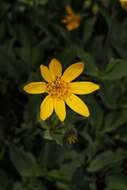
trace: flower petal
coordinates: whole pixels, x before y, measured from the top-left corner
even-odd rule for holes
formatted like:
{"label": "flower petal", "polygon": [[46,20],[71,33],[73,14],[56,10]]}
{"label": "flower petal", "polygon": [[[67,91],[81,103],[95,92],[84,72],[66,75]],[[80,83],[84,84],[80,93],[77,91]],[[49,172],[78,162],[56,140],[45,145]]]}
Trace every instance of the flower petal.
{"label": "flower petal", "polygon": [[53,104],[53,100],[49,94],[47,97],[46,95],[46,97],[41,104],[40,109],[40,117],[42,120],[46,120],[49,116],[50,117],[53,112],[53,108],[54,108]]}
{"label": "flower petal", "polygon": [[99,85],[92,82],[74,82],[70,83],[70,85],[72,93],[76,94],[80,94],[80,95],[84,94],[88,94],[93,92],[99,89],[101,87]]}
{"label": "flower petal", "polygon": [[84,68],[84,64],[82,62],[78,62],[78,63],[73,64],[68,67],[64,72],[62,78],[64,81],[69,82],[73,80],[77,77],[82,73]]}
{"label": "flower petal", "polygon": [[63,122],[65,120],[66,114],[65,102],[62,100],[54,99],[54,103],[55,111],[61,122]]}
{"label": "flower petal", "polygon": [[44,80],[48,82],[52,80],[50,72],[48,68],[49,67],[47,67],[44,65],[40,65],[40,68],[41,74]]}
{"label": "flower petal", "polygon": [[71,15],[75,14],[70,5],[67,5],[66,8],[66,12],[70,15]]}
{"label": "flower petal", "polygon": [[66,99],[66,102],[69,107],[74,111],[83,116],[88,117],[90,114],[88,108],[84,102],[78,97],[76,95],[72,94],[71,96]]}
{"label": "flower petal", "polygon": [[57,59],[53,58],[50,63],[49,65],[49,69],[52,77],[54,80],[56,77],[57,76],[61,76],[62,74],[62,68],[61,64]]}
{"label": "flower petal", "polygon": [[32,82],[24,86],[24,91],[28,92],[26,93],[35,94],[40,94],[45,92],[46,90],[46,83],[44,82]]}
{"label": "flower petal", "polygon": [[79,27],[79,23],[77,22],[72,22],[68,24],[67,23],[66,27],[68,31],[73,31],[71,30],[75,29]]}

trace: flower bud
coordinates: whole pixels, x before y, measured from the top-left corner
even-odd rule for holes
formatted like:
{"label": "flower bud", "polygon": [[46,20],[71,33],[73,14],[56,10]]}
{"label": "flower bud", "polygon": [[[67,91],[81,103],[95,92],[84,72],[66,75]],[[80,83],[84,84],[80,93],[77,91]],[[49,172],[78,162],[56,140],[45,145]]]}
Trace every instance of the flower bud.
{"label": "flower bud", "polygon": [[94,3],[93,7],[92,8],[92,12],[95,16],[96,15],[99,13],[99,7],[97,3]]}
{"label": "flower bud", "polygon": [[84,9],[89,9],[91,5],[92,1],[90,0],[85,0],[83,4]]}

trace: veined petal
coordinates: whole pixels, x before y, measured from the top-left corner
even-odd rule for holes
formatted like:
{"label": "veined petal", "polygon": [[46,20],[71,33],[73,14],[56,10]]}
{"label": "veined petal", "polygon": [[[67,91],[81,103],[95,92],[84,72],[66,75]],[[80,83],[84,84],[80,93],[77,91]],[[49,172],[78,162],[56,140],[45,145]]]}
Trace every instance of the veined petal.
{"label": "veined petal", "polygon": [[74,111],[83,116],[88,117],[90,114],[88,108],[84,102],[78,97],[75,95],[73,94],[65,100],[68,106]]}
{"label": "veined petal", "polygon": [[84,94],[88,94],[93,92],[99,89],[101,87],[99,85],[92,82],[73,82],[69,84],[71,85],[70,86],[72,93],[76,94],[80,94],[80,95]]}
{"label": "veined petal", "polygon": [[53,104],[53,100],[49,94],[47,97],[46,95],[46,97],[41,104],[40,109],[40,117],[42,120],[46,120],[49,116],[50,117],[53,112],[53,108],[54,108]]}
{"label": "veined petal", "polygon": [[53,79],[57,78],[55,77],[57,76],[61,76],[62,74],[62,68],[61,64],[57,59],[53,58],[50,63],[49,66],[49,70]]}
{"label": "veined petal", "polygon": [[69,82],[70,82],[76,78],[82,73],[84,68],[84,64],[82,62],[78,62],[78,63],[73,64],[68,67],[64,72],[62,78],[64,81]]}
{"label": "veined petal", "polygon": [[52,80],[50,72],[48,68],[49,67],[47,67],[44,65],[40,65],[40,68],[41,74],[44,80],[48,82]]}
{"label": "veined petal", "polygon": [[26,93],[35,94],[40,94],[45,92],[46,90],[46,83],[44,82],[32,82],[24,86],[24,91],[28,92]]}
{"label": "veined petal", "polygon": [[55,111],[61,122],[63,122],[65,120],[66,114],[65,102],[62,100],[54,99],[54,105]]}

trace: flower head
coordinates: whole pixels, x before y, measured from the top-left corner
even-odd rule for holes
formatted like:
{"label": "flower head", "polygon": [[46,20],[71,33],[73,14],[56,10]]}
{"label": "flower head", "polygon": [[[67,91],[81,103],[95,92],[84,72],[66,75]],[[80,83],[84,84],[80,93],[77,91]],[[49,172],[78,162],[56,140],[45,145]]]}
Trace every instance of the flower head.
{"label": "flower head", "polygon": [[62,21],[65,25],[66,23],[66,27],[68,31],[71,31],[75,29],[79,28],[80,22],[80,16],[76,14],[75,13],[71,8],[70,5],[67,5],[66,7],[66,11],[68,15],[66,15],[64,19]]}
{"label": "flower head", "polygon": [[120,0],[121,5],[123,8],[124,9],[127,11],[127,0]]}
{"label": "flower head", "polygon": [[56,59],[54,57],[49,64],[49,68],[44,65],[41,65],[40,68],[41,74],[43,78],[46,82],[32,82],[24,86],[24,90],[28,93],[33,94],[39,94],[46,93],[48,94],[45,98],[41,104],[40,109],[40,116],[42,120],[46,120],[49,116],[50,117],[54,110],[55,110],[56,114],[61,121],[64,121],[66,117],[66,110],[65,103],[74,111],[83,116],[88,117],[90,114],[87,105],[79,98],[74,94],[81,94],[79,95],[87,94],[91,93],[100,88],[99,85],[92,82],[71,82],[76,78],[82,73],[84,68],[84,63],[80,62],[70,65],[64,72],[62,76],[62,66],[60,62]]}

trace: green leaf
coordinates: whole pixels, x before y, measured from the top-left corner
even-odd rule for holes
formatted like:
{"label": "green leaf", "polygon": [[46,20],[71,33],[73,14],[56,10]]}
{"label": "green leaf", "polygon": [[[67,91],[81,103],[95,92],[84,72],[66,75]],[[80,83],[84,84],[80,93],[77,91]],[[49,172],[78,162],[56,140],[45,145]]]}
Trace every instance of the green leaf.
{"label": "green leaf", "polygon": [[48,177],[51,179],[57,180],[61,180],[70,181],[72,178],[77,169],[77,168],[81,167],[82,162],[83,164],[84,157],[84,153],[77,154],[75,151],[68,150],[70,151],[65,150],[64,152],[63,150],[63,154],[61,158],[61,164],[59,169],[57,170],[52,170],[48,172]]}
{"label": "green leaf", "polygon": [[[7,190],[9,187],[10,182],[11,184],[11,179],[10,178],[6,173],[1,170],[0,171],[0,189],[2,190]],[[2,186],[2,189],[1,188]]]}
{"label": "green leaf", "polygon": [[96,172],[102,170],[107,169],[111,167],[113,167],[113,165],[118,163],[122,161],[123,160],[125,156],[121,151],[113,152],[109,150],[106,151],[98,155],[92,160],[87,169],[90,172]]}
{"label": "green leaf", "polygon": [[127,122],[127,110],[121,110],[119,111],[115,111],[111,113],[108,114],[105,119],[105,123],[103,131],[104,133],[111,132],[115,130],[122,125]]}
{"label": "green leaf", "polygon": [[[111,16],[109,12],[104,8],[103,7],[99,10],[100,12],[100,13],[105,20],[105,21],[109,27],[111,23]],[[103,1],[107,3],[109,1]]]}
{"label": "green leaf", "polygon": [[77,161],[75,160],[68,164],[63,164],[61,168],[59,169],[61,170],[53,170],[49,172],[48,173],[48,177],[52,179],[59,180],[65,180],[69,181],[71,180],[73,175],[74,175],[74,173],[79,166],[80,168],[80,163],[77,159]]}
{"label": "green leaf", "polygon": [[127,109],[127,97],[126,96],[124,97],[120,100],[120,108],[122,108]]}
{"label": "green leaf", "polygon": [[13,190],[46,190],[41,179],[31,178],[32,177],[28,178],[24,178],[26,179],[21,182],[23,183],[18,182],[14,183],[14,185]]}
{"label": "green leaf", "polygon": [[127,188],[127,177],[121,174],[115,174],[113,175],[114,174],[106,176],[106,184],[107,188],[104,190],[110,190],[108,189],[115,190],[126,190]]}
{"label": "green leaf", "polygon": [[54,129],[50,129],[50,127],[48,127],[48,129],[43,132],[43,138],[45,139],[52,140],[56,141],[57,144],[62,145],[63,145],[63,140],[65,132],[65,131],[64,127],[63,129],[59,128],[57,130],[54,126]]}
{"label": "green leaf", "polygon": [[35,157],[30,153],[26,152],[15,146],[11,146],[10,149],[10,158],[13,164],[19,173],[23,176],[28,177],[37,176],[41,176],[42,173],[40,168],[36,161]]}
{"label": "green leaf", "polygon": [[123,125],[122,127],[118,129],[116,135],[115,134],[115,139],[120,141],[123,142],[127,143],[127,128]]}
{"label": "green leaf", "polygon": [[126,48],[127,46],[127,36],[126,38],[127,30],[127,18],[125,17],[122,21],[122,22],[117,19],[115,19],[115,21],[112,29],[113,29],[112,33],[111,40],[113,47],[122,58],[127,58]]}
{"label": "green leaf", "polygon": [[95,63],[94,58],[90,53],[84,51],[83,49],[79,48],[77,50],[77,56],[84,62],[86,70],[85,69],[86,74],[93,76],[96,76],[97,77],[99,73],[98,74],[98,69]]}
{"label": "green leaf", "polygon": [[114,59],[112,58],[109,63],[107,67],[105,72],[102,74],[101,78],[104,80],[113,80],[120,79],[127,76],[127,60]]}
{"label": "green leaf", "polygon": [[87,44],[90,39],[92,36],[93,31],[95,22],[96,20],[95,16],[94,18],[90,18],[85,21],[84,24],[83,37],[83,39],[82,39],[85,45],[86,44]]}
{"label": "green leaf", "polygon": [[35,0],[37,1],[33,0],[23,0],[21,1],[28,5],[32,6],[37,5],[37,6],[40,5],[44,5],[49,1],[47,0]]}
{"label": "green leaf", "polygon": [[97,130],[101,127],[103,120],[103,111],[100,106],[97,102],[95,98],[92,96],[91,97],[87,97],[87,99],[85,96],[84,101],[85,99],[87,103],[90,110],[91,115],[90,116],[90,122],[95,129]]}
{"label": "green leaf", "polygon": [[24,188],[23,184],[19,183],[15,183],[13,187],[13,190],[26,190],[28,189]]}
{"label": "green leaf", "polygon": [[[126,85],[126,81],[123,80],[121,84],[121,80],[109,81],[110,80],[105,81],[107,80],[103,81],[100,82],[100,87],[101,87],[98,94],[101,98],[106,108],[107,107],[109,109],[117,109],[121,108],[120,103],[119,103],[123,97],[125,93]],[[111,98],[112,97],[114,98]]]}

